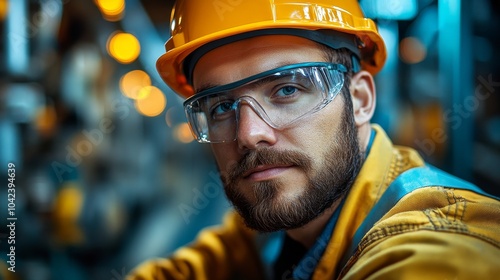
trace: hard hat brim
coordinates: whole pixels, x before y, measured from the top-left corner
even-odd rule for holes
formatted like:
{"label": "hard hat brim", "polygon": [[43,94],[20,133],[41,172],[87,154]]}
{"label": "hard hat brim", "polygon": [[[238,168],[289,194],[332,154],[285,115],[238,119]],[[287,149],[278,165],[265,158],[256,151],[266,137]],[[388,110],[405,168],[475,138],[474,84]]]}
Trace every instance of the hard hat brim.
{"label": "hard hat brim", "polygon": [[197,49],[208,43],[242,33],[260,30],[286,28],[290,28],[312,30],[327,29],[339,31],[345,33],[356,35],[362,45],[360,48],[361,57],[360,58],[361,68],[369,72],[374,75],[380,71],[386,59],[386,51],[384,42],[378,33],[375,24],[371,19],[363,18],[355,18],[354,26],[347,26],[340,23],[335,24],[329,23],[313,23],[309,22],[306,24],[299,22],[294,23],[289,21],[284,22],[274,21],[267,21],[244,25],[224,30],[201,37],[186,43],[184,42],[176,42],[177,38],[171,38],[165,45],[167,52],[158,59],[156,65],[158,72],[167,85],[176,93],[185,98],[191,97],[194,93],[192,88],[188,83],[183,71],[183,62],[185,58]]}

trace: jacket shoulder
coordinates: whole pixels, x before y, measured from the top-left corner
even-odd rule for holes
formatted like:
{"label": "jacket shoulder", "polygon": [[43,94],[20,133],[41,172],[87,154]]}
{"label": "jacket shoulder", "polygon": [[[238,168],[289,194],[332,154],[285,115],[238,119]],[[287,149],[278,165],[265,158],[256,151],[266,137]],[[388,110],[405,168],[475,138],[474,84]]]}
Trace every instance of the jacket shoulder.
{"label": "jacket shoulder", "polygon": [[181,248],[175,251],[170,257],[146,261],[133,270],[127,278],[127,280],[180,279],[262,279],[262,270],[259,257],[255,245],[255,233],[249,229],[244,225],[241,217],[232,211],[225,215],[224,223],[220,226],[205,229],[199,233],[195,241],[187,246]]}
{"label": "jacket shoulder", "polygon": [[405,196],[373,226],[363,238],[355,254],[349,261],[342,273],[348,280],[352,275],[363,276],[359,279],[369,278],[372,273],[381,274],[381,279],[390,279],[395,277],[399,279],[421,279],[425,277],[429,279],[494,279],[493,275],[498,275],[500,262],[500,202],[493,198],[481,195],[469,190],[456,189],[434,186],[416,190]]}
{"label": "jacket shoulder", "polygon": [[391,237],[370,245],[360,257],[355,261],[342,279],[475,279],[497,279],[500,272],[500,251],[499,247],[472,236],[453,232],[433,231],[413,231]]}

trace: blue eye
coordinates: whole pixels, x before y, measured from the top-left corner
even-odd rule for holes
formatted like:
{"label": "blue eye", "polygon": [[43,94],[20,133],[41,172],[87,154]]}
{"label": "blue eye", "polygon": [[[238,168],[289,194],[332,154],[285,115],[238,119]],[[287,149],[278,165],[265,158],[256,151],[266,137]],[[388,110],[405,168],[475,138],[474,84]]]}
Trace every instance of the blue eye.
{"label": "blue eye", "polygon": [[296,87],[292,86],[285,86],[278,90],[277,94],[280,95],[284,96],[288,96],[294,94],[298,89]]}
{"label": "blue eye", "polygon": [[233,110],[234,109],[233,106],[234,102],[223,102],[221,103],[220,103],[212,109],[212,116],[215,118]]}

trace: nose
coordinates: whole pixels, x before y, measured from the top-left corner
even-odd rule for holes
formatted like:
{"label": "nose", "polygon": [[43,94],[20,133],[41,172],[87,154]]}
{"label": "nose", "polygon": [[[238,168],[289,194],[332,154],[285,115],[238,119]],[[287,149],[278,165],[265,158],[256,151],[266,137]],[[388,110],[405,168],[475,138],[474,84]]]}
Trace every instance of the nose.
{"label": "nose", "polygon": [[260,146],[271,146],[275,144],[277,139],[276,134],[274,129],[265,122],[249,104],[241,104],[239,110],[239,115],[237,131],[237,141],[239,149],[243,151],[255,149]]}

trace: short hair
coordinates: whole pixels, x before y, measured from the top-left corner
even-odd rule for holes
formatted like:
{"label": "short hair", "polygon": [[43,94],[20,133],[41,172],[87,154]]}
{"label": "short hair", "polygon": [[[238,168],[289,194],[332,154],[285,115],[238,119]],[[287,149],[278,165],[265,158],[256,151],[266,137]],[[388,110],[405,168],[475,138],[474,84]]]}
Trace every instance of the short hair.
{"label": "short hair", "polygon": [[343,65],[347,68],[347,72],[344,75],[344,84],[341,92],[346,102],[351,102],[350,93],[349,89],[351,78],[354,73],[353,68],[353,60],[355,55],[351,51],[346,48],[334,49],[322,44],[319,44],[321,47],[324,53],[326,61],[333,63],[338,63]]}

